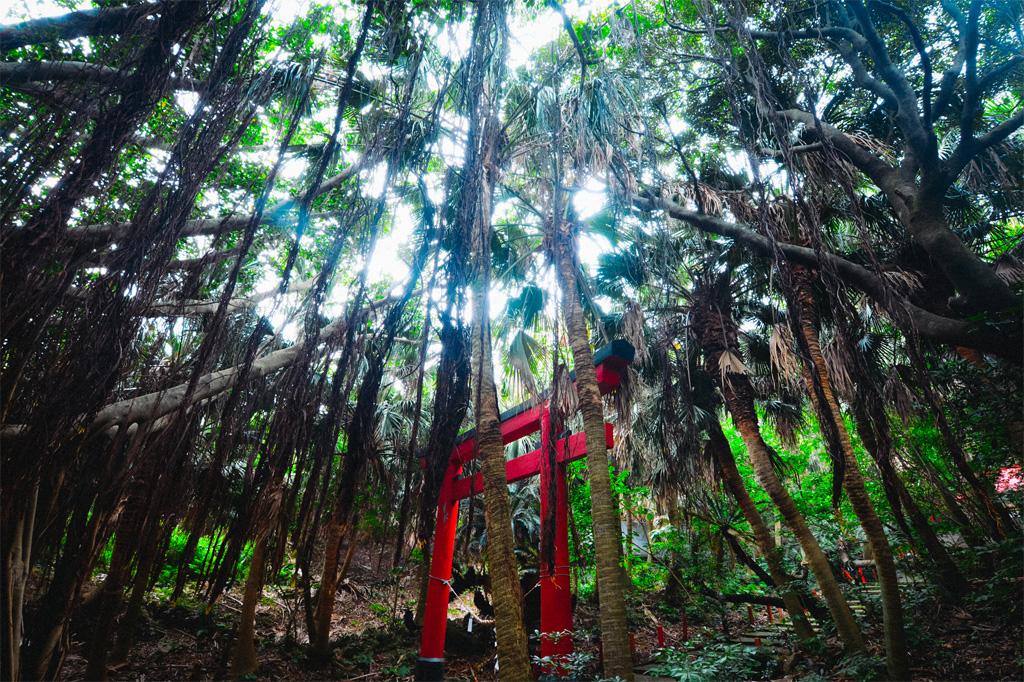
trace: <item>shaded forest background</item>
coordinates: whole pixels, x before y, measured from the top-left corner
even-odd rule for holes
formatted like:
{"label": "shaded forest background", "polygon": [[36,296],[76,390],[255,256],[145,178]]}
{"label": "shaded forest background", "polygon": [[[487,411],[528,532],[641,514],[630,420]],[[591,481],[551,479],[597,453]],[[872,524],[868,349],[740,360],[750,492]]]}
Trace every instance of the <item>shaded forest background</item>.
{"label": "shaded forest background", "polygon": [[[457,435],[474,427],[485,493],[461,505],[449,673],[484,678],[528,679],[560,665],[579,680],[654,675],[677,679],[1018,679],[1021,673],[1021,518],[1024,328],[1024,37],[1021,3],[975,0],[762,2],[675,0],[591,3],[426,0],[317,3],[223,0],[57,2],[11,6],[0,30],[0,421],[3,679],[412,677],[439,490]],[[505,485],[504,460],[539,447],[536,436],[502,445],[499,412],[547,396],[553,425],[589,436],[587,458],[570,466],[572,580],[579,655],[555,662],[537,659],[536,568],[550,557],[552,538],[542,537],[538,481]],[[618,337],[632,343],[637,356],[617,393],[600,397],[592,350]],[[779,648],[736,637],[767,606],[788,617]],[[617,430],[613,449],[602,446],[606,418]]]}

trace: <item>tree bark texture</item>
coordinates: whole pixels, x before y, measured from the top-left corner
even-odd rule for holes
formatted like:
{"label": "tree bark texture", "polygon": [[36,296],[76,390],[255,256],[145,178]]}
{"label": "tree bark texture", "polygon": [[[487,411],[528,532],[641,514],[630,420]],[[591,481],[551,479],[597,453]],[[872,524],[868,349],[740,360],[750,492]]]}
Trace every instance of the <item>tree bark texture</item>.
{"label": "tree bark texture", "polygon": [[736,500],[752,529],[758,548],[765,559],[771,580],[778,590],[786,609],[789,613],[797,636],[802,640],[812,639],[815,635],[813,628],[804,613],[800,598],[790,585],[788,578],[783,566],[780,551],[762,516],[750,496],[736,467],[731,450],[720,425],[715,421],[709,428],[709,445],[713,450],[720,467],[721,475],[726,487]]}
{"label": "tree bark texture", "polygon": [[573,353],[577,392],[586,435],[588,476],[591,487],[592,518],[596,560],[597,586],[600,603],[600,621],[604,676],[610,677],[618,676],[626,680],[633,680],[633,664],[629,636],[625,598],[627,589],[622,563],[622,546],[620,517],[612,492],[607,449],[605,441],[603,404],[598,386],[589,337],[579,297],[574,251],[575,242],[567,220],[556,227],[558,268],[562,293],[563,316]]}
{"label": "tree bark texture", "polygon": [[839,440],[840,452],[834,452],[832,456],[844,459],[843,487],[861,525],[873,553],[879,580],[883,613],[887,666],[890,677],[897,680],[910,679],[910,674],[897,572],[890,547],[881,522],[869,497],[837,400],[834,395],[815,326],[815,300],[808,284],[799,280],[801,273],[795,274],[799,316],[798,323],[809,357],[804,376],[810,398],[820,421],[830,421]]}

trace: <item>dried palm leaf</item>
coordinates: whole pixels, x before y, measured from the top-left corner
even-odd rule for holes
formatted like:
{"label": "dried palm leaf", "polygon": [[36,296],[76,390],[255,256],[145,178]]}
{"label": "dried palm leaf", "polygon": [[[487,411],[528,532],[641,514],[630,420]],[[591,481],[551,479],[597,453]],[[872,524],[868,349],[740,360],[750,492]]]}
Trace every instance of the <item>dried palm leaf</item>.
{"label": "dried palm leaf", "polygon": [[624,337],[635,349],[635,362],[637,366],[646,365],[650,359],[646,343],[644,326],[645,320],[642,308],[635,302],[631,301],[626,307],[622,320],[622,333]]}
{"label": "dried palm leaf", "polygon": [[911,271],[901,270],[884,271],[883,276],[890,285],[898,292],[904,295],[908,295],[920,291],[922,287],[922,281],[920,275]]}
{"label": "dried palm leaf", "polygon": [[822,352],[833,390],[838,397],[848,402],[852,402],[855,398],[854,391],[854,384],[850,375],[849,368],[852,364],[852,359],[848,356],[845,345],[838,336],[834,335],[824,344]]}
{"label": "dried palm leaf", "polygon": [[575,414],[579,406],[579,401],[575,384],[570,378],[570,373],[567,371],[560,371],[555,378],[556,385],[553,388],[553,393],[557,398],[557,402],[556,409],[567,418],[571,415]]}
{"label": "dried palm leaf", "polygon": [[730,384],[729,374],[748,375],[749,371],[739,356],[731,350],[724,350],[719,357],[719,361],[720,379],[723,386]]}
{"label": "dried palm leaf", "polygon": [[889,373],[883,388],[883,394],[885,398],[893,407],[897,414],[904,423],[908,423],[910,418],[914,412],[914,401],[913,396],[910,390],[903,381],[896,369],[892,368]]}
{"label": "dried palm leaf", "polygon": [[1016,284],[1024,282],[1024,265],[1021,261],[1009,254],[1004,254],[997,259],[995,263],[995,274],[1008,284]]}
{"label": "dried palm leaf", "polygon": [[794,342],[789,328],[783,324],[777,324],[772,326],[772,331],[769,341],[769,354],[771,367],[780,383],[786,386],[792,386],[800,382],[800,360],[793,351]]}

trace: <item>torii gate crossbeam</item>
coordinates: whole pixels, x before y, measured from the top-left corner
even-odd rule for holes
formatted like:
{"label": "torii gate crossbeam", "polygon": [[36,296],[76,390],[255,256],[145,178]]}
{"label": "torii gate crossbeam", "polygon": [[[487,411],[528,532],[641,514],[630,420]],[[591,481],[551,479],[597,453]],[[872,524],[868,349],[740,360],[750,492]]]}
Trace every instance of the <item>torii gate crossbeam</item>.
{"label": "torii gate crossbeam", "polygon": [[[565,464],[586,455],[586,436],[581,432],[556,441],[556,470],[551,477],[549,458],[541,455],[548,450],[551,438],[549,405],[546,398],[526,402],[501,414],[502,443],[508,444],[537,431],[541,431],[541,448],[506,462],[506,476],[509,483],[537,475],[541,475],[541,537],[548,516],[549,482],[555,480],[554,572],[550,572],[547,561],[542,561],[539,574],[541,594],[541,657],[557,657],[573,653],[571,636],[555,636],[572,630],[572,611],[569,576],[568,527],[568,501]],[[454,549],[460,499],[483,492],[482,476],[462,477],[462,466],[477,456],[475,431],[470,431],[459,439],[454,449],[440,489],[420,652],[416,674],[416,680],[442,680],[444,676],[444,648]],[[622,373],[634,358],[634,348],[625,340],[617,340],[597,350],[593,358],[602,396],[619,387]],[[605,423],[605,442],[610,448],[613,443],[612,424]]]}

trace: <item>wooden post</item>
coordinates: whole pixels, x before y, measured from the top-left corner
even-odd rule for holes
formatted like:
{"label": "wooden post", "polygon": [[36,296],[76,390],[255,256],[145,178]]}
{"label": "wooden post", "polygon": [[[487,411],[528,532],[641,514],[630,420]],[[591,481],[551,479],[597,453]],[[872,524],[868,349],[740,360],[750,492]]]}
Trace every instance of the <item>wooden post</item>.
{"label": "wooden post", "polygon": [[417,662],[416,680],[437,681],[444,679],[444,650],[453,558],[460,501],[451,494],[455,479],[461,474],[462,464],[453,459],[446,472],[439,496],[435,533],[428,583],[420,652]]}
{"label": "wooden post", "polygon": [[[554,473],[550,469],[551,463],[548,449],[552,437],[549,410],[545,409],[541,418],[541,453],[540,462],[541,538],[545,537],[545,527],[549,512],[550,492],[549,487],[553,477],[555,505],[553,560],[546,556],[542,547],[539,575],[541,595],[541,657],[562,657],[573,653],[573,641],[569,633],[573,626],[573,620],[569,568],[568,525],[568,499],[565,464],[555,463]],[[561,675],[568,671],[563,667],[555,665],[551,671]]]}

